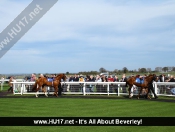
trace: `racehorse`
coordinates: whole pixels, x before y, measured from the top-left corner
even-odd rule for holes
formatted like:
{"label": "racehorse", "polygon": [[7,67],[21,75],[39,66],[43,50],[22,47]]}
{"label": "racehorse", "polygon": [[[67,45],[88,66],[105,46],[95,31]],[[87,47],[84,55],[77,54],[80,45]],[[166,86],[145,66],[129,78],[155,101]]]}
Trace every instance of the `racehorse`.
{"label": "racehorse", "polygon": [[129,98],[133,98],[131,96],[131,89],[133,86],[134,85],[138,87],[140,87],[140,91],[139,91],[137,99],[138,98],[139,99],[141,93],[144,88],[145,88],[146,92],[147,92],[146,97],[147,95],[147,98],[151,99],[148,94],[149,89],[149,85],[152,85],[153,80],[157,82],[158,80],[158,79],[155,74],[151,74],[147,76],[144,78],[144,80],[143,84],[137,83],[136,80],[137,76],[129,78],[126,82],[126,88],[128,84],[129,86],[128,90],[129,92]]}
{"label": "racehorse", "polygon": [[58,86],[60,85],[61,81],[62,78],[65,82],[66,78],[65,74],[58,74],[54,79],[52,82],[50,82],[46,79],[48,78],[42,77],[40,78],[36,81],[34,86],[32,90],[33,92],[35,89],[36,93],[36,97],[38,97],[37,92],[38,94],[38,90],[42,87],[42,91],[43,91],[46,97],[48,97],[47,93],[44,87],[46,86],[50,86],[54,87],[54,91],[55,90],[53,95],[56,95],[56,97],[58,97],[58,93],[57,95],[58,90]]}

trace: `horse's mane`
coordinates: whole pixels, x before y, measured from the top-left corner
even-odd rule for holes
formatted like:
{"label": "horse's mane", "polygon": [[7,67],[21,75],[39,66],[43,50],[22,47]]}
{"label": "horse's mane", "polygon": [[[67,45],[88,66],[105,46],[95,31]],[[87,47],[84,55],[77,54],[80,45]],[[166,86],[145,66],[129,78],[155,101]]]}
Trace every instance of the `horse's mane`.
{"label": "horse's mane", "polygon": [[147,79],[151,77],[155,78],[157,76],[154,74],[150,74],[144,78]]}
{"label": "horse's mane", "polygon": [[64,77],[65,79],[66,77],[67,76],[63,73],[61,74],[59,74],[55,77],[58,79],[60,79]]}
{"label": "horse's mane", "polygon": [[56,78],[57,77],[58,77],[62,75],[64,76],[66,74],[62,73],[61,74],[57,74]]}
{"label": "horse's mane", "polygon": [[156,74],[150,74],[147,76],[156,76]]}

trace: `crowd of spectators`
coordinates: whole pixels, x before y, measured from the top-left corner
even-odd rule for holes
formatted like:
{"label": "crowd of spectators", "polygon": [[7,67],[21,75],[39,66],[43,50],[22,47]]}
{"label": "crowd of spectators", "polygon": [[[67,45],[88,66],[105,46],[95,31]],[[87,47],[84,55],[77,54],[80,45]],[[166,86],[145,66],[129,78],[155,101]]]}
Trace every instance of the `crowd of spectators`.
{"label": "crowd of spectators", "polygon": [[[92,75],[85,75],[87,76],[80,75],[74,74],[76,75],[71,75],[67,77],[67,81],[70,82],[124,82],[126,81],[126,77],[124,73],[122,77],[122,78],[119,79],[118,76],[114,75],[116,76],[108,75],[110,76],[107,76],[103,74],[94,76]],[[107,85],[96,85],[96,92],[107,92]],[[114,92],[112,91],[118,92],[118,85],[115,85],[111,84],[110,87],[109,92]],[[94,87],[95,86],[91,84],[89,85],[88,85],[86,90],[91,92],[95,91]],[[123,92],[127,92],[126,88],[127,87],[123,86],[122,87]],[[80,91],[82,91],[82,86],[81,89]],[[76,93],[76,90],[72,90],[75,91]]]}
{"label": "crowd of spectators", "polygon": [[95,75],[97,76],[89,75],[91,76],[87,75],[88,76],[79,75],[75,74],[74,76],[72,75],[68,76],[68,77],[67,81],[72,82],[83,82],[81,81],[86,82],[119,82],[124,81],[123,77],[126,79],[126,77],[124,73],[123,76],[121,79],[119,79],[118,76],[111,76],[113,75],[106,76],[102,74],[103,75]]}
{"label": "crowd of spectators", "polygon": [[[69,82],[126,82],[127,78],[128,78],[136,75],[127,76],[124,74],[121,76],[120,74],[120,78],[116,75],[107,75],[107,76],[103,74],[97,75],[85,75],[87,76],[81,75],[76,74],[74,75],[68,75],[66,81]],[[31,76],[25,78],[25,81],[32,81],[32,82],[37,80],[37,78],[42,77],[47,77],[48,79],[48,81],[52,81],[56,75],[56,74],[45,75],[41,74],[37,77],[35,74],[31,74]],[[162,74],[156,77],[158,77],[158,82],[175,82],[175,79],[173,75],[167,76],[164,74]],[[163,85],[158,87],[160,87],[160,89],[159,93],[163,93],[167,92],[168,94],[167,86]],[[101,86],[97,86],[97,91],[106,91],[105,88],[101,88]],[[115,86],[111,85],[112,86],[109,86],[113,88],[112,92],[113,91],[117,92],[118,85]],[[122,89],[125,94],[127,91],[126,87],[124,86],[122,86]],[[139,75],[138,77],[141,79],[142,79],[146,76],[144,75]],[[89,85],[90,91],[93,91],[93,85]],[[11,83],[9,83],[10,88],[7,90],[10,91],[11,89]],[[170,89],[175,86],[171,86],[170,88],[169,86],[169,92],[171,92]],[[11,77],[10,81],[12,81],[12,78],[14,77]]]}
{"label": "crowd of spectators", "polygon": [[[125,82],[127,78],[131,77],[136,75],[127,76],[126,78],[126,76],[124,73],[120,78],[116,75],[106,75],[102,74],[98,75],[85,75],[87,76],[75,74],[73,75],[67,75],[67,80],[65,81],[70,82]],[[175,77],[173,75],[169,76],[164,75],[166,74],[162,74],[156,77],[158,77],[158,82],[175,82]],[[57,75],[55,74],[45,75],[41,74],[37,77],[35,74],[31,74],[31,76],[29,76],[25,77],[25,80],[28,81],[36,81],[37,78],[42,77],[53,78]],[[142,79],[146,76],[144,75],[138,75],[139,78]]]}

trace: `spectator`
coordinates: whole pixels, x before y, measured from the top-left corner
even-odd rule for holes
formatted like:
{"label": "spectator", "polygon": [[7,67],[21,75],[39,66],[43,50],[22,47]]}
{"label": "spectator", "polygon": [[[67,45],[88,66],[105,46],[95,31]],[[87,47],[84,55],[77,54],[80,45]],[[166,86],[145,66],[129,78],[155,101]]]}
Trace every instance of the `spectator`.
{"label": "spectator", "polygon": [[[67,90],[65,91],[72,91],[73,93],[73,90],[72,85],[67,85]],[[73,82],[73,76],[71,75],[67,78],[69,82]]]}
{"label": "spectator", "polygon": [[[107,84],[106,86],[105,84],[101,86],[101,92],[107,93]],[[102,82],[108,82],[108,78],[104,75],[101,75]]]}
{"label": "spectator", "polygon": [[[126,76],[127,75],[123,74],[122,79],[119,81],[123,82],[126,82],[127,80]],[[123,93],[126,93],[126,87],[124,86],[122,86],[122,89]]]}
{"label": "spectator", "polygon": [[[111,74],[108,78],[108,82],[114,82],[114,79]],[[112,83],[109,87],[109,92],[112,93],[113,91],[114,85]]]}
{"label": "spectator", "polygon": [[[102,82],[102,80],[100,76],[98,75],[97,74],[95,82]],[[96,87],[96,91],[99,92],[101,91],[101,85],[98,85],[97,83]]]}
{"label": "spectator", "polygon": [[[159,77],[159,82],[165,82],[165,75],[161,74]],[[161,85],[160,88],[160,93],[163,94],[164,94],[164,93],[166,89],[165,90],[165,85]]]}
{"label": "spectator", "polygon": [[[93,75],[90,75],[89,77],[88,75],[86,81],[89,82],[95,82],[95,77],[94,79]],[[94,92],[94,85],[91,84],[87,87],[90,89],[86,91]]]}
{"label": "spectator", "polygon": [[96,82],[102,82],[102,80],[100,76],[98,75],[97,74],[95,81]]}
{"label": "spectator", "polygon": [[118,76],[115,76],[114,78],[114,82],[119,82],[119,80]]}
{"label": "spectator", "polygon": [[147,98],[147,96],[151,91],[154,95],[154,98],[157,99],[158,98],[154,90],[153,86],[153,82],[152,82],[148,84],[148,92],[145,97]]}
{"label": "spectator", "polygon": [[81,75],[80,74],[79,82],[84,82],[85,80],[83,76]]}
{"label": "spectator", "polygon": [[42,75],[41,73],[39,77],[41,78],[44,77],[43,73]]}
{"label": "spectator", "polygon": [[[85,81],[83,76],[81,75],[80,74],[79,81],[80,82],[84,82]],[[80,83],[80,91],[83,92],[83,83]]]}
{"label": "spectator", "polygon": [[[167,94],[172,94],[171,89],[175,86],[168,86],[167,90],[166,91]],[[175,82],[174,76],[172,74],[169,79],[166,81],[171,82]]]}
{"label": "spectator", "polygon": [[95,82],[95,77],[94,79],[93,75],[90,75],[89,81],[91,82]]}
{"label": "spectator", "polygon": [[74,83],[75,82],[78,82],[79,80],[79,79],[78,75],[75,74],[73,78]]}
{"label": "spectator", "polygon": [[174,76],[172,75],[171,75],[169,80],[167,81],[170,82],[175,82]]}
{"label": "spectator", "polygon": [[8,93],[9,91],[13,92],[13,83],[10,82],[13,82],[13,77],[10,77],[9,84],[10,88],[8,89]]}
{"label": "spectator", "polygon": [[114,82],[114,77],[113,79],[112,75],[109,76],[107,81],[110,82]]}
{"label": "spectator", "polygon": [[[79,85],[70,85],[70,88],[71,92],[79,92]],[[77,82],[79,82],[79,78],[77,74],[75,74],[74,77],[71,78],[70,81]]]}
{"label": "spectator", "polygon": [[2,75],[1,80],[4,80],[4,77]]}
{"label": "spectator", "polygon": [[33,81],[31,82],[36,81],[36,75],[33,73],[31,76],[31,80],[29,81]]}
{"label": "spectator", "polygon": [[108,78],[104,75],[101,76],[102,82],[108,82]]}
{"label": "spectator", "polygon": [[159,81],[161,82],[165,82],[165,75],[161,74],[159,77]]}
{"label": "spectator", "polygon": [[[115,84],[114,87],[115,92],[118,93],[118,87],[121,85],[119,84]],[[119,82],[119,80],[117,76],[114,77],[114,82]]]}
{"label": "spectator", "polygon": [[69,82],[73,82],[74,79],[73,76],[70,76],[69,78]]}
{"label": "spectator", "polygon": [[1,81],[0,82],[1,86],[1,90],[3,90],[4,78],[5,77],[1,77]]}

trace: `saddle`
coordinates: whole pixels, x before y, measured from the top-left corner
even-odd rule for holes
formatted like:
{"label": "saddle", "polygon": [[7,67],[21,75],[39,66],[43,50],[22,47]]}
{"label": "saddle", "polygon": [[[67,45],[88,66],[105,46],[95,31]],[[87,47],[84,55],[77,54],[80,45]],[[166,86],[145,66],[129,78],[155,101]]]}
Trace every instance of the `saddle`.
{"label": "saddle", "polygon": [[52,78],[47,78],[48,83],[49,82],[52,82],[52,87],[53,85],[53,83],[54,79]]}

